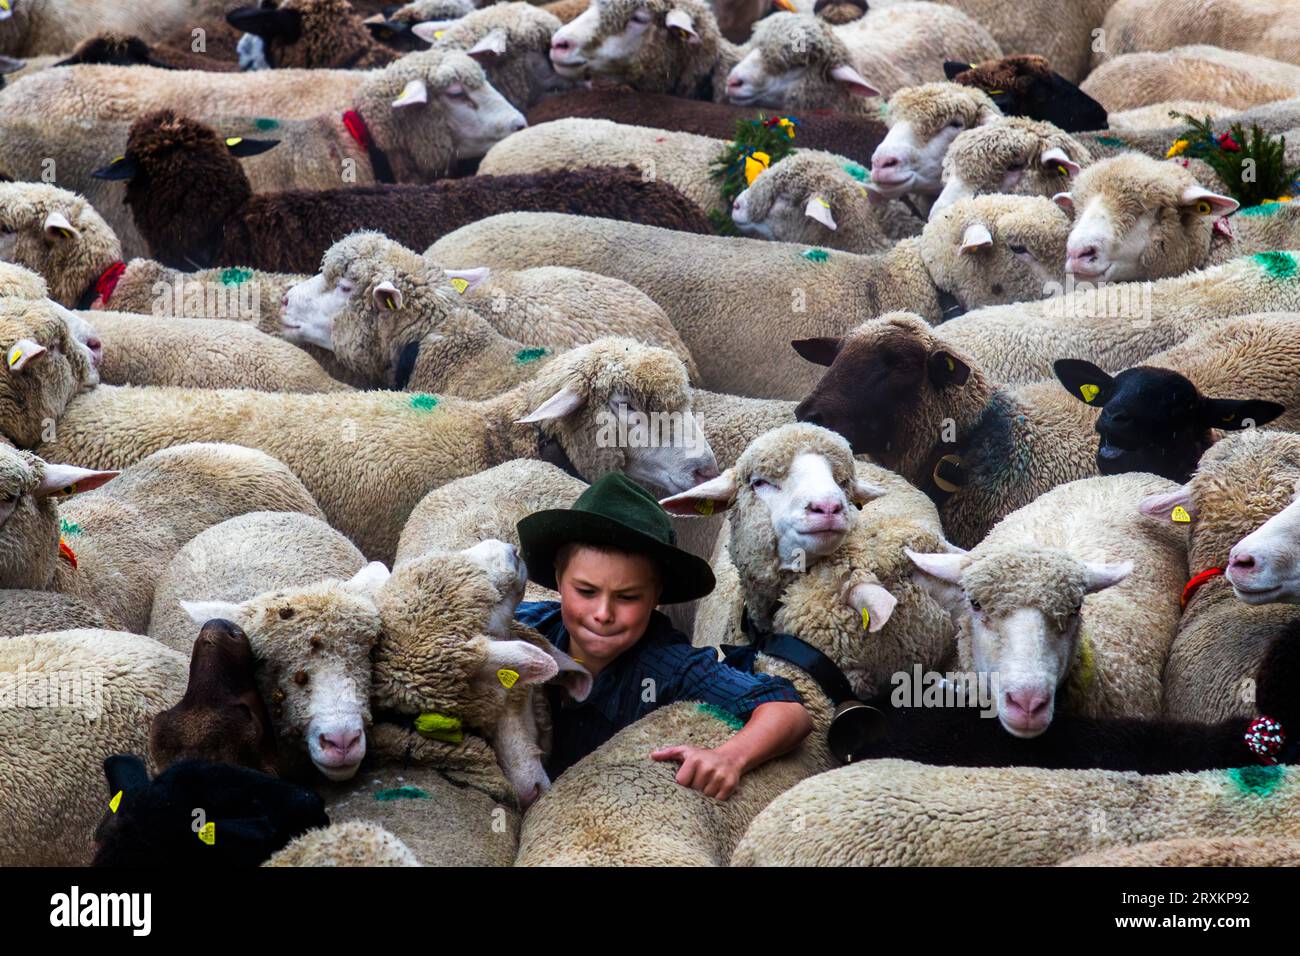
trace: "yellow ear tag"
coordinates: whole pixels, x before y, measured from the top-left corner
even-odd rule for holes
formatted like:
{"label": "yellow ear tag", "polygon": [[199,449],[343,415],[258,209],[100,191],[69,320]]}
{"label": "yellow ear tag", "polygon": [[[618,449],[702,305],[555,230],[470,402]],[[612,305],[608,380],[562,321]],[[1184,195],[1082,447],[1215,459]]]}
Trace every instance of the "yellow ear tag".
{"label": "yellow ear tag", "polygon": [[1003,94],[1004,90],[987,90],[989,96],[995,95],[999,95]]}
{"label": "yellow ear tag", "polygon": [[73,483],[59,490],[56,494],[57,497],[71,497],[77,493],[77,485]]}
{"label": "yellow ear tag", "polygon": [[17,365],[24,355],[23,351],[18,346],[14,346],[11,350],[8,356],[8,363],[11,368]]}
{"label": "yellow ear tag", "polygon": [[436,30],[433,35],[436,41],[440,39],[446,34],[446,30]]}
{"label": "yellow ear tag", "polygon": [[818,196],[819,197],[814,197],[818,204],[825,208],[829,209],[830,207],[829,203],[822,197]]}
{"label": "yellow ear tag", "polygon": [[498,681],[507,689],[512,688],[519,678],[518,672],[508,669],[500,669],[497,672]]}
{"label": "yellow ear tag", "polygon": [[864,630],[869,629],[870,617],[869,609],[865,607],[861,609],[862,625]]}
{"label": "yellow ear tag", "polygon": [[694,510],[702,516],[712,516],[714,512],[714,502],[710,498],[696,503]]}
{"label": "yellow ear tag", "polygon": [[388,310],[396,310],[397,308],[395,296],[390,292],[384,292],[384,307]]}
{"label": "yellow ear tag", "polygon": [[1057,169],[1059,174],[1064,175],[1068,175],[1068,169],[1064,166],[1058,164]]}
{"label": "yellow ear tag", "polygon": [[111,161],[110,165],[115,165],[122,162],[126,159],[125,155],[120,155],[116,157]]}
{"label": "yellow ear tag", "polygon": [[243,141],[242,137],[230,137],[225,139],[225,142],[228,148],[232,148],[238,145]]}
{"label": "yellow ear tag", "polygon": [[1179,505],[1174,508],[1171,514],[1171,521],[1179,523],[1189,523],[1191,520],[1190,516],[1183,506]]}
{"label": "yellow ear tag", "polygon": [[1094,384],[1084,384],[1079,387],[1081,395],[1086,403],[1091,403],[1099,392],[1099,387]]}
{"label": "yellow ear tag", "polygon": [[951,356],[946,357],[946,362],[947,368],[950,373],[955,372],[955,361]]}
{"label": "yellow ear tag", "polygon": [[207,822],[198,832],[198,838],[207,845],[212,846],[215,841],[215,822]]}
{"label": "yellow ear tag", "polygon": [[1208,215],[1212,210],[1212,206],[1207,200],[1200,200],[1197,204],[1197,210],[1200,215]]}
{"label": "yellow ear tag", "polygon": [[123,795],[123,791],[119,790],[111,799],[109,802],[109,807],[113,814],[117,812]]}
{"label": "yellow ear tag", "polygon": [[456,290],[459,294],[464,294],[469,285],[469,281],[463,278],[458,277],[450,279],[450,283]]}

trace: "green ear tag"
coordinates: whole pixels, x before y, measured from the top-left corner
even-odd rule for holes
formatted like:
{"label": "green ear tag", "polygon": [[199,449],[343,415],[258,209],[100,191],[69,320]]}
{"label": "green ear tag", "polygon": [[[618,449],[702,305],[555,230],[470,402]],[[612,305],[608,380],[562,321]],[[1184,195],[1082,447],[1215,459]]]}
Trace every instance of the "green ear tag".
{"label": "green ear tag", "polygon": [[1085,402],[1090,403],[1095,399],[1099,392],[1099,386],[1092,384],[1083,384],[1078,388]]}

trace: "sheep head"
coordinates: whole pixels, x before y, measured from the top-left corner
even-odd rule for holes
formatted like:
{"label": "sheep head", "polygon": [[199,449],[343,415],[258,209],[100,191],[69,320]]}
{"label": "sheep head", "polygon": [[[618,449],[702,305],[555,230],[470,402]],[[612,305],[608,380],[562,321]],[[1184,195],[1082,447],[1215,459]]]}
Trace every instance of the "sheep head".
{"label": "sheep head", "polygon": [[0,436],[20,447],[32,448],[46,440],[69,402],[79,391],[98,382],[89,351],[75,337],[60,308],[51,302],[0,298],[0,348],[4,361],[0,371]]}
{"label": "sheep head", "polygon": [[760,173],[749,187],[737,196],[732,207],[732,220],[743,234],[759,238],[804,244],[832,245],[842,225],[867,214],[865,207],[869,200],[864,185],[849,169],[862,170],[838,157],[815,151],[800,151]]}
{"label": "sheep head", "polygon": [[850,112],[861,112],[860,98],[879,96],[879,91],[853,67],[848,48],[828,23],[812,15],[791,13],[776,13],[760,21],[755,27],[749,49],[727,76],[726,90],[728,101],[741,106],[762,106],[786,109],[834,108]]}

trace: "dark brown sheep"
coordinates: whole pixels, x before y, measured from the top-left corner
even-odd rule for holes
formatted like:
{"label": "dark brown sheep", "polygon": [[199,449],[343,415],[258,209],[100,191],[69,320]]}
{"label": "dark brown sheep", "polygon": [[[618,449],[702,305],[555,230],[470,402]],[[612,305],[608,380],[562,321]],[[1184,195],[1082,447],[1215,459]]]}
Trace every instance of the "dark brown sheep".
{"label": "dark brown sheep", "polygon": [[306,68],[367,69],[382,68],[401,55],[374,37],[348,0],[285,0],[273,9],[255,5],[240,8],[226,15],[228,22],[242,32],[262,38],[265,59],[273,68]]}
{"label": "dark brown sheep", "polygon": [[974,65],[954,61],[944,62],[945,73],[951,81],[985,90],[1006,115],[1020,116],[1052,123],[1068,133],[1109,128],[1106,108],[1053,70],[1043,56],[1025,54],[1008,56]]}
{"label": "dark brown sheep", "polygon": [[246,634],[234,623],[220,619],[205,622],[193,647],[187,691],[179,703],[154,717],[150,734],[150,754],[160,772],[178,761],[191,759],[242,766],[275,775],[279,773],[275,737],[269,713],[258,690],[254,675],[255,660]]}
{"label": "dark brown sheep", "polygon": [[418,186],[374,186],[315,191],[292,191],[254,195],[237,157],[268,148],[267,142],[243,139],[230,146],[206,125],[163,111],[138,119],[131,127],[125,156],[95,173],[103,178],[128,180],[125,201],[154,258],[182,270],[234,264],[273,272],[315,272],[325,251],[335,242],[358,230],[374,229],[411,248],[424,249],[446,233],[493,214],[515,211],[555,212],[609,218],[704,234],[713,232],[706,216],[690,201],[665,182],[646,182],[635,169],[602,168],[493,177],[482,176]]}
{"label": "dark brown sheep", "polygon": [[[530,125],[567,117],[599,118],[627,124],[693,133],[731,141],[735,135],[737,121],[775,115],[776,111],[691,100],[665,94],[634,91],[626,87],[606,87],[556,94],[543,100],[525,114]],[[884,124],[876,120],[825,110],[794,113],[799,122],[795,142],[796,147],[832,152],[870,168],[872,154],[887,131]]]}
{"label": "dark brown sheep", "polygon": [[88,38],[80,43],[69,56],[55,65],[97,64],[125,66],[144,65],[167,69],[183,70],[236,71],[239,67],[234,61],[224,62],[204,54],[162,46],[152,47],[139,37],[111,32],[104,32]]}

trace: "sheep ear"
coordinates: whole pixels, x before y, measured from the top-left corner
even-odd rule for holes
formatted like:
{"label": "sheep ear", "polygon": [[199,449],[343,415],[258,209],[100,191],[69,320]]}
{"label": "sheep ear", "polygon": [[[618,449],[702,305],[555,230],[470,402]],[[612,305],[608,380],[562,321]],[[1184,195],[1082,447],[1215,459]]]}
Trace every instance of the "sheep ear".
{"label": "sheep ear", "polygon": [[220,601],[182,601],[178,602],[188,615],[193,623],[201,625],[212,619],[222,619],[237,623],[242,609],[241,605],[236,603]]}
{"label": "sheep ear", "polygon": [[963,63],[959,61],[945,61],[943,67],[947,81],[954,81],[956,76],[971,69],[972,65],[968,63]]}
{"label": "sheep ear", "polygon": [[428,94],[426,85],[422,79],[414,79],[407,83],[399,97],[391,103],[392,107],[397,108],[426,104],[428,100]]}
{"label": "sheep ear", "polygon": [[672,34],[684,38],[689,45],[697,45],[701,44],[701,39],[695,29],[692,16],[687,12],[679,8],[674,8],[668,12],[665,18],[665,25]]}
{"label": "sheep ear", "polygon": [[81,235],[80,231],[75,228],[61,212],[53,211],[46,218],[44,225],[44,231],[47,238],[54,239],[78,239]]}
{"label": "sheep ear", "polygon": [[1068,212],[1072,212],[1074,208],[1073,198],[1070,192],[1061,192],[1052,196],[1052,202],[1060,208]]}
{"label": "sheep ear", "polygon": [[[110,797],[121,792],[125,794],[143,789],[149,785],[149,779],[145,763],[140,757],[133,754],[114,754],[104,760],[103,767]],[[120,804],[114,811],[120,809]]]}
{"label": "sheep ear", "polygon": [[138,167],[136,162],[133,158],[125,156],[119,156],[107,165],[96,170],[91,174],[95,178],[117,181],[124,181],[132,179],[138,173]]}
{"label": "sheep ear", "polygon": [[441,38],[446,29],[453,24],[455,20],[432,20],[415,24],[410,27],[410,32],[414,35],[430,44]]}
{"label": "sheep ear", "polygon": [[556,663],[559,669],[552,681],[566,688],[571,698],[577,702],[581,702],[587,698],[593,686],[593,679],[591,674],[582,664],[552,645],[547,641],[544,649]]}
{"label": "sheep ear", "polygon": [[870,634],[881,630],[889,619],[898,603],[897,599],[880,584],[870,583],[861,583],[852,588],[845,597],[845,603],[862,614],[864,625]]}
{"label": "sheep ear", "polygon": [[45,463],[42,480],[34,492],[34,497],[41,499],[53,496],[66,497],[92,490],[99,487],[118,476],[119,471],[96,471],[63,464]]}
{"label": "sheep ear", "polygon": [[367,18],[362,21],[373,37],[378,40],[385,41],[407,33],[413,32],[411,23],[407,21],[393,21],[385,20],[382,13],[378,13]]}
{"label": "sheep ear", "polygon": [[1113,395],[1115,386],[1115,379],[1094,364],[1085,360],[1061,359],[1053,363],[1054,374],[1070,394],[1093,407],[1103,407]]}
{"label": "sheep ear", "polygon": [[717,477],[684,492],[660,500],[660,505],[671,514],[686,517],[707,517],[730,508],[734,503],[737,491],[737,481],[735,467],[725,470]]}
{"label": "sheep ear", "polygon": [[388,311],[400,310],[404,303],[404,298],[401,292],[391,281],[385,280],[374,287],[372,294],[374,301],[379,308]]}
{"label": "sheep ear", "polygon": [[983,223],[971,223],[964,231],[960,247],[960,253],[968,253],[992,246],[993,240],[989,229]]}
{"label": "sheep ear", "polygon": [[874,87],[851,66],[847,64],[842,64],[833,68],[830,72],[830,78],[846,86],[850,95],[861,97],[879,96],[880,92]]}
{"label": "sheep ear", "polygon": [[345,587],[363,594],[373,595],[379,591],[389,579],[390,573],[388,567],[381,562],[375,561],[367,564],[351,578],[345,582]]}
{"label": "sheep ear", "polygon": [[461,294],[465,293],[478,287],[490,276],[491,270],[487,267],[479,267],[471,269],[455,270],[444,270],[450,284]]}
{"label": "sheep ear", "polygon": [[953,554],[945,553],[918,553],[906,548],[905,553],[918,570],[911,575],[912,581],[955,618],[966,610],[967,604],[961,584],[961,570],[965,557],[964,553]]}
{"label": "sheep ear", "polygon": [[1207,399],[1202,400],[1201,421],[1205,427],[1229,430],[1239,430],[1260,426],[1271,422],[1286,411],[1285,406],[1274,402],[1259,400]]}
{"label": "sheep ear", "polygon": [[[27,64],[27,60],[4,55],[0,55],[0,74],[5,75],[16,72],[24,68]],[[1,15],[0,19],[5,19]]]}
{"label": "sheep ear", "polygon": [[22,372],[25,368],[42,360],[49,353],[45,347],[29,339],[20,339],[9,350],[6,354],[6,365],[11,373]]}
{"label": "sheep ear", "polygon": [[528,415],[515,421],[519,424],[530,423],[562,418],[582,407],[586,402],[586,396],[567,385],[536,408]]}
{"label": "sheep ear", "polygon": [[1043,167],[1049,169],[1056,167],[1071,179],[1081,171],[1081,166],[1070,159],[1061,147],[1052,147],[1042,153],[1040,157],[1040,162]]}
{"label": "sheep ear", "polygon": [[489,32],[468,50],[465,54],[483,64],[490,63],[505,55],[507,48],[507,37],[503,30],[497,29]]}
{"label": "sheep ear", "polygon": [[791,345],[801,357],[810,362],[828,367],[832,365],[843,343],[843,339],[836,337],[818,337],[791,341]]}
{"label": "sheep ear", "polygon": [[261,154],[278,145],[279,140],[265,140],[240,137],[229,137],[224,140],[227,148],[231,155],[241,158],[245,158]]}
{"label": "sheep ear", "polygon": [[964,361],[946,350],[937,350],[928,357],[927,364],[928,374],[931,382],[937,387],[944,387],[950,385],[961,386],[966,382],[970,374],[970,366]]}
{"label": "sheep ear", "polygon": [[1171,520],[1177,523],[1188,523],[1196,517],[1197,510],[1192,500],[1190,485],[1185,484],[1172,491],[1146,497],[1139,503],[1138,510],[1144,515]]}
{"label": "sheep ear", "polygon": [[861,506],[871,501],[884,496],[888,493],[888,489],[882,486],[867,482],[855,477],[850,484],[850,500],[855,504]]}
{"label": "sheep ear", "polygon": [[805,215],[832,230],[837,230],[837,225],[828,202],[822,196],[814,195],[808,201],[805,208]]}
{"label": "sheep ear", "polygon": [[905,547],[905,554],[920,571],[933,578],[952,584],[960,584],[962,567],[967,553],[919,553]]}
{"label": "sheep ear", "polygon": [[302,15],[299,11],[253,6],[233,10],[226,15],[226,22],[237,30],[266,39],[282,39],[290,43],[295,42],[301,37],[302,23]]}
{"label": "sheep ear", "polygon": [[1198,185],[1186,187],[1180,197],[1180,204],[1184,207],[1193,207],[1197,214],[1220,216],[1227,215],[1237,210],[1240,205],[1235,199],[1215,193]]}
{"label": "sheep ear", "polygon": [[1085,593],[1090,594],[1113,586],[1121,582],[1130,575],[1134,567],[1134,563],[1130,560],[1118,563],[1083,562],[1086,570],[1085,585]]}
{"label": "sheep ear", "polygon": [[495,680],[508,689],[518,682],[533,683],[549,681],[559,673],[559,666],[555,659],[544,650],[526,641],[514,640],[488,639],[486,659],[481,675]]}

